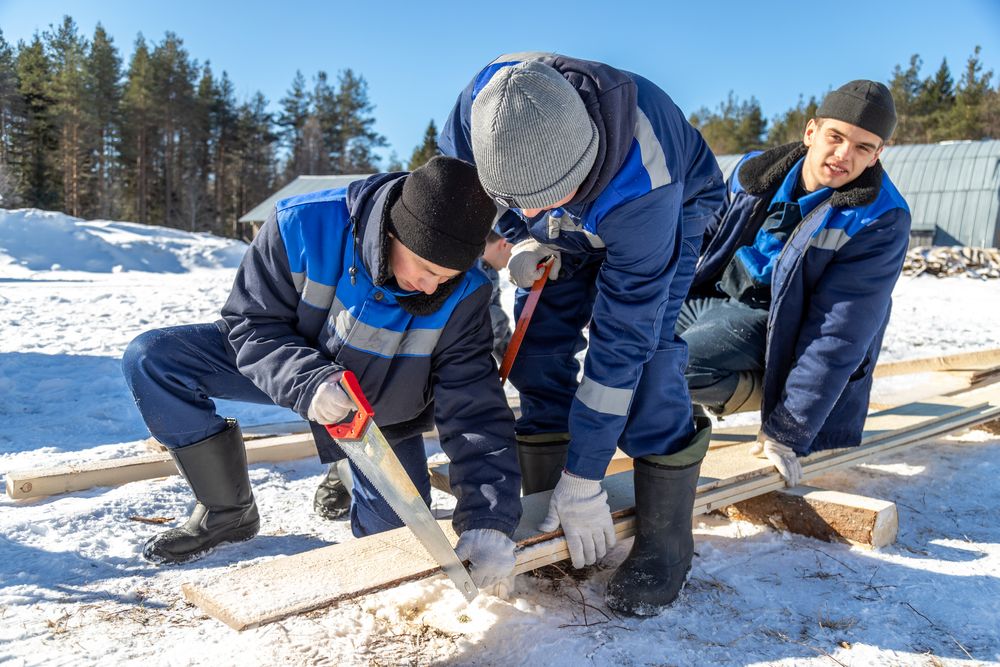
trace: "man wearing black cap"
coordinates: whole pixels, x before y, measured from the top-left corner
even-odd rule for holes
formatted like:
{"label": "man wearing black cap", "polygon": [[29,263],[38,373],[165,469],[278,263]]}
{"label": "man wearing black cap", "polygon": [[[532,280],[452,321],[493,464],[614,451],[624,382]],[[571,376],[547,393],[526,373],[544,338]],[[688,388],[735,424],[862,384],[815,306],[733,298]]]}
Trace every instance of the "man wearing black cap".
{"label": "man wearing black cap", "polygon": [[730,176],[728,201],[719,224],[708,229],[691,293],[678,318],[677,332],[688,342],[690,358],[686,375],[694,401],[721,415],[760,408],[763,423],[753,452],[772,461],[790,487],[802,478],[799,458],[817,450],[859,445],[869,400],[873,372],[891,309],[891,293],[901,270],[909,239],[910,217],[908,206],[883,169],[878,159],[897,121],[891,94],[884,84],[858,79],[828,94],[806,127],[802,141],[745,156]]}
{"label": "man wearing black cap", "polygon": [[[168,449],[199,501],[187,524],[152,537],[144,546],[143,556],[156,563],[181,563],[203,556],[218,544],[249,539],[258,532],[259,519],[247,472],[245,452],[238,424],[217,415],[212,397],[283,405],[310,421],[321,460],[328,463],[344,457],[323,426],[342,421],[354,406],[337,382],[345,369],[355,373],[375,413],[375,419],[428,505],[430,489],[422,436],[437,421],[442,447],[451,459],[451,482],[458,500],[453,522],[460,539],[458,553],[471,560],[475,583],[486,586],[509,575],[514,563],[512,535],[521,513],[512,415],[497,378],[489,313],[491,284],[474,265],[482,253],[496,208],[480,185],[473,165],[440,156],[410,174],[379,174],[337,190],[323,191],[280,201],[245,255],[219,322],[147,331],[131,343],[123,359],[124,373],[148,428]],[[355,536],[369,535],[402,525],[370,482],[355,473],[351,521]]]}

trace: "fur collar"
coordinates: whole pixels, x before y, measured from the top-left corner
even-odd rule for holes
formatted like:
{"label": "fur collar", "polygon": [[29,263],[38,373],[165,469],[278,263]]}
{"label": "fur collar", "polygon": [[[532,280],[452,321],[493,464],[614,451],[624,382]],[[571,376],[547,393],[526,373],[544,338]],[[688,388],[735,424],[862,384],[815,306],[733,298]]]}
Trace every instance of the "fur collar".
{"label": "fur collar", "polygon": [[[800,142],[794,142],[773,148],[746,160],[739,169],[738,178],[745,191],[754,196],[772,196],[797,161],[807,154],[807,147]],[[878,197],[881,187],[883,172],[881,162],[877,161],[874,165],[866,169],[858,178],[835,191],[830,200],[831,205],[838,208],[860,207],[870,204]]]}

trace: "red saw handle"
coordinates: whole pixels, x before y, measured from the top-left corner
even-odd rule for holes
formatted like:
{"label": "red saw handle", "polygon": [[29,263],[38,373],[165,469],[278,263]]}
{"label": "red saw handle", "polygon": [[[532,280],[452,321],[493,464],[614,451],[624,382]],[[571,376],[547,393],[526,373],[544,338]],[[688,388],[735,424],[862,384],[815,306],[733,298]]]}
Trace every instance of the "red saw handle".
{"label": "red saw handle", "polygon": [[533,284],[517,322],[512,336],[504,355],[499,371],[499,377],[502,385],[506,381],[532,316],[540,297],[541,292],[547,280],[554,261],[554,257],[550,257],[538,264],[543,267],[543,273]]}
{"label": "red saw handle", "polygon": [[352,420],[348,422],[326,425],[327,432],[335,439],[354,440],[361,439],[367,427],[368,423],[374,416],[374,411],[364,394],[356,377],[351,371],[345,370],[340,380],[340,385],[356,405],[357,409]]}

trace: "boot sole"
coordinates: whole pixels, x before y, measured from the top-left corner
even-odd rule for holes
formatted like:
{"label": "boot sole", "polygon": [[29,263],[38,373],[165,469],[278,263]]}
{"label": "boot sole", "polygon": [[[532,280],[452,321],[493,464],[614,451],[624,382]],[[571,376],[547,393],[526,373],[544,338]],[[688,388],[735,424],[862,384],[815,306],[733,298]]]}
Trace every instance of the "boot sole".
{"label": "boot sole", "polygon": [[257,535],[259,531],[259,524],[242,528],[231,533],[220,540],[203,549],[176,557],[159,556],[155,553],[148,555],[144,552],[141,556],[147,561],[156,565],[179,565],[202,559],[211,554],[218,548],[243,542],[248,541]]}

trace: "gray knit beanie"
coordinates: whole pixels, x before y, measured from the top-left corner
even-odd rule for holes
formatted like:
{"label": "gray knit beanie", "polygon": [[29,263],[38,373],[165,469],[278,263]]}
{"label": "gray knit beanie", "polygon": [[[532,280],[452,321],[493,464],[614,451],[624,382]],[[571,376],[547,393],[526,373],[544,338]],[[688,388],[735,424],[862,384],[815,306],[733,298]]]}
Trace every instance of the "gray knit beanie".
{"label": "gray knit beanie", "polygon": [[472,147],[481,182],[486,191],[503,206],[529,209],[546,207],[564,198],[580,186],[593,167],[598,150],[599,133],[578,92],[558,71],[535,60],[499,69],[474,100],[471,113],[471,131]]}
{"label": "gray knit beanie", "polygon": [[864,129],[880,137],[885,143],[889,140],[896,125],[896,115],[893,98],[888,88],[883,84],[869,80],[854,80],[829,93],[824,99],[816,112],[817,117],[839,120]]}

